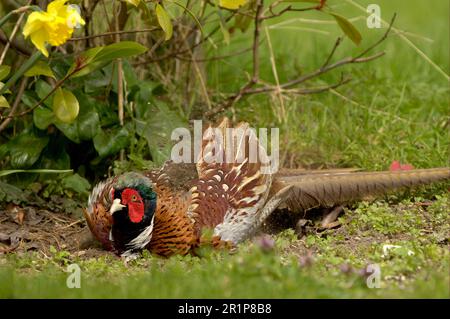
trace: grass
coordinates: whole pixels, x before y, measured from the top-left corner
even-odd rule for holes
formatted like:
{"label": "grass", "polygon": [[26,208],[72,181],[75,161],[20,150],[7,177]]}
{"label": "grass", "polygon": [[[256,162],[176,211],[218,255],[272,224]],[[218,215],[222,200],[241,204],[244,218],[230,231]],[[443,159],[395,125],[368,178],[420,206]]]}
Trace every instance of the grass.
{"label": "grass", "polygon": [[[125,265],[122,260],[112,255],[106,255],[96,258],[84,258],[81,254],[51,249],[50,255],[44,256],[37,252],[20,255],[12,254],[0,260],[0,298],[238,298],[396,298],[400,297],[423,298],[448,298],[448,264],[449,252],[446,246],[449,230],[448,216],[449,204],[447,196],[437,196],[435,201],[424,206],[422,197],[402,200],[392,196],[375,203],[362,202],[356,205],[341,218],[343,226],[337,230],[321,233],[310,232],[300,240],[291,228],[275,236],[274,249],[266,249],[258,239],[243,243],[235,254],[219,251],[205,250],[202,257],[180,256],[164,259],[144,253],[142,258]],[[68,289],[66,283],[70,274],[66,268],[75,262],[81,269],[80,289]],[[377,265],[380,270],[379,288],[368,288],[370,272],[364,271],[368,265]],[[387,245],[397,246],[388,251]]]}
{"label": "grass", "polygon": [[[241,244],[237,253],[230,255],[224,252],[206,252],[203,258],[190,257],[158,258],[145,254],[143,258],[125,267],[121,260],[111,256],[87,259],[64,251],[54,251],[49,257],[36,253],[0,257],[0,298],[91,298],[368,298],[449,298],[449,264],[448,237],[449,229],[447,184],[388,197],[371,203],[363,202],[350,207],[341,219],[343,227],[323,233],[310,232],[299,240],[291,229],[275,236],[275,250],[265,253],[254,241]],[[351,74],[354,81],[331,92],[309,96],[283,96],[287,117],[280,116],[281,104],[278,96],[253,96],[236,105],[231,115],[261,127],[281,127],[282,163],[289,165],[361,167],[367,169],[387,169],[394,159],[421,168],[448,165],[448,80],[396,34],[392,34],[380,47],[386,51],[386,56],[368,64],[346,67],[345,71]],[[398,12],[396,28],[412,33],[408,38],[448,74],[449,31],[448,20],[449,2],[443,1],[430,3],[418,0],[405,2],[384,0],[379,2],[384,20],[389,20],[393,12]],[[296,28],[313,28],[331,33],[325,35],[299,29],[269,29],[281,82],[322,64],[340,31],[334,25],[312,25],[305,22],[294,22],[290,26]],[[219,90],[231,92],[238,87],[236,79],[246,80],[243,69],[249,71],[250,55],[246,55],[220,63],[211,63],[208,68],[209,82]],[[72,263],[77,263],[82,270],[81,289],[67,289],[65,268]],[[370,264],[379,264],[381,272],[381,288],[369,289],[366,284],[367,276],[360,271]],[[385,30],[367,30],[364,19],[355,22],[363,36],[362,48],[376,40]],[[334,9],[348,17],[355,17],[364,14],[347,1],[333,1]],[[265,49],[262,58],[262,78],[267,81],[274,81],[268,53]],[[342,57],[360,51],[347,39],[336,55]],[[243,37],[236,33],[231,45],[222,49],[222,55],[242,46]],[[340,74],[336,72],[311,83],[311,87],[335,82]],[[311,19],[329,19],[318,13],[308,13],[300,17]],[[400,246],[384,253],[387,244]],[[357,1],[364,7],[374,1]],[[298,17],[290,14],[284,20]]]}

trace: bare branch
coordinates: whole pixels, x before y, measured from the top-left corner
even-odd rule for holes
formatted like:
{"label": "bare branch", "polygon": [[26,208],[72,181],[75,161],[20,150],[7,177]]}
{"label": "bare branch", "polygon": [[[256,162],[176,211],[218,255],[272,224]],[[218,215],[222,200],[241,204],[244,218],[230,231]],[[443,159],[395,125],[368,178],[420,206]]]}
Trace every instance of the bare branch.
{"label": "bare branch", "polygon": [[[283,90],[282,92],[297,94],[302,95],[314,94],[321,93],[327,91],[331,89],[334,89],[347,83],[351,81],[351,78],[344,78],[342,74],[341,77],[340,81],[336,83],[331,85],[313,88],[303,89],[291,89]],[[277,87],[273,87],[273,91],[277,89]]]}
{"label": "bare branch", "polygon": [[69,73],[56,83],[52,90],[44,97],[40,100],[32,107],[31,108],[19,113],[15,114],[11,114],[5,117],[4,118],[1,114],[0,116],[0,120],[24,116],[25,115],[33,111],[38,107],[44,103],[51,95],[55,93],[57,89],[61,87],[70,77],[81,70],[84,66],[82,65],[77,67],[76,66],[73,71]]}
{"label": "bare branch", "polygon": [[0,43],[4,44],[6,46],[9,42],[10,47],[12,48],[17,52],[25,56],[31,56],[32,53],[30,49],[29,49],[21,43],[16,39],[14,39],[11,41],[9,41],[9,40],[5,34],[0,30]]}
{"label": "bare branch", "polygon": [[[330,62],[341,42],[341,38],[338,38],[323,65],[318,69],[312,72],[282,84],[276,86],[268,85],[257,88],[252,88],[259,80],[258,76],[259,66],[259,62],[253,61],[254,65],[253,72],[253,78],[236,93],[227,98],[213,109],[205,113],[205,117],[211,117],[221,112],[230,107],[245,95],[265,93],[281,89],[287,89],[310,80],[330,71],[348,64],[365,63],[376,59],[384,55],[386,52],[380,52],[368,57],[363,57],[369,52],[385,40],[390,32],[393,23],[394,23],[396,15],[394,15],[388,28],[380,39],[357,55],[353,57],[347,57],[330,65]],[[323,92],[335,88],[348,82],[351,79],[342,79],[336,84],[324,87],[309,89],[299,89],[292,92],[297,92],[297,94],[309,94]],[[255,41],[253,46],[254,58],[258,58],[259,46],[255,46]],[[260,25],[261,16],[255,16],[255,28]],[[254,38],[260,35],[255,31]]]}
{"label": "bare branch", "polygon": [[[9,39],[6,44],[0,57],[0,65],[2,65],[4,60],[6,56],[7,51],[8,51],[12,41],[13,41],[25,15],[25,11],[20,14],[20,15],[12,31]],[[29,6],[31,4],[32,0],[28,0],[27,6]]]}
{"label": "bare branch", "polygon": [[17,93],[16,97],[9,113],[9,116],[4,118],[6,119],[0,124],[0,132],[4,130],[8,125],[11,121],[14,116],[17,109],[20,104],[21,99],[25,90],[26,86],[28,82],[28,78],[27,77],[23,77],[19,86],[19,89]]}
{"label": "bare branch", "polygon": [[260,64],[259,53],[260,43],[259,38],[260,40],[260,31],[263,18],[263,0],[258,0],[257,3],[256,13],[255,18],[255,26],[253,44],[253,76],[251,80],[253,83],[257,83],[259,80],[259,68]]}
{"label": "bare branch", "polygon": [[[182,49],[178,51],[173,51],[169,52],[166,54],[159,57],[148,59],[144,61],[133,64],[135,66],[152,63],[158,62],[171,58],[176,57],[182,54],[188,54],[188,53],[208,40],[216,33],[220,30],[220,26],[217,26],[206,35],[199,41],[194,44],[189,48],[185,49]],[[196,30],[198,30],[196,28],[192,28],[188,34],[180,41],[180,43],[184,43],[191,34]],[[232,19],[235,15],[234,13],[233,13],[225,19],[225,23]]]}
{"label": "bare branch", "polygon": [[383,56],[386,52],[381,52],[369,57],[356,59],[351,57],[350,58],[346,58],[335,63],[322,68],[315,71],[306,75],[290,81],[281,85],[282,88],[287,88],[307,81],[334,69],[347,64],[358,63],[368,62]]}
{"label": "bare branch", "polygon": [[325,68],[328,65],[335,53],[342,40],[342,38],[340,37],[338,37],[327,59],[323,65],[322,65],[321,69]]}
{"label": "bare branch", "polygon": [[67,40],[70,41],[82,41],[90,39],[92,39],[100,37],[105,37],[115,35],[121,35],[132,34],[150,32],[161,29],[159,28],[161,27],[152,27],[154,28],[149,28],[137,30],[121,31],[117,31],[107,32],[99,34],[87,36],[79,37],[75,37]]}
{"label": "bare branch", "polygon": [[355,57],[355,59],[357,59],[365,55],[370,52],[370,51],[376,47],[385,40],[388,36],[395,21],[397,15],[395,12],[392,18],[389,25],[386,31],[382,37],[379,40]]}
{"label": "bare branch", "polygon": [[252,51],[252,48],[247,48],[242,50],[225,55],[219,56],[215,56],[210,58],[196,59],[178,56],[174,58],[184,61],[195,62],[207,62],[221,60],[232,57],[236,56]]}
{"label": "bare branch", "polygon": [[279,0],[274,2],[269,6],[268,10],[270,11],[271,15],[264,15],[262,18],[263,20],[270,19],[281,16],[283,14],[287,12],[301,12],[315,10],[320,10],[320,5],[304,8],[293,8],[292,5],[289,5],[280,10],[279,12],[275,13],[274,10],[278,5],[283,4],[283,2]]}

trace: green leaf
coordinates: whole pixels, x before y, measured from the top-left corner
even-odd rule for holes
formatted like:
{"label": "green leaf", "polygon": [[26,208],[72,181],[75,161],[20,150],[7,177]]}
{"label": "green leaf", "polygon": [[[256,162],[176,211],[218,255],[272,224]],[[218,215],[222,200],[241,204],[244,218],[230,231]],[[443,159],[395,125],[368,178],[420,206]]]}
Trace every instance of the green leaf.
{"label": "green leaf", "polygon": [[30,133],[23,133],[9,142],[9,151],[11,159],[11,166],[14,168],[26,168],[32,166],[38,159],[43,149],[47,146],[49,139],[48,137],[38,137]]}
{"label": "green leaf", "polygon": [[141,54],[147,51],[147,48],[136,42],[130,41],[123,41],[121,42],[112,44],[107,46],[92,48],[82,53],[78,60],[79,62],[75,61],[70,68],[67,74],[71,74],[79,65],[76,63],[82,63],[82,68],[71,76],[74,78],[83,76],[89,74],[98,69],[102,68],[115,59],[130,57]]}
{"label": "green leaf", "polygon": [[96,111],[92,110],[93,111],[90,111],[80,115],[77,120],[78,132],[78,134],[81,140],[90,140],[96,136],[99,130],[100,126],[100,122],[98,113]]}
{"label": "green leaf", "polygon": [[356,28],[352,23],[342,16],[338,14],[331,12],[329,13],[334,17],[342,31],[357,45],[359,45],[361,41],[362,37],[358,30]]}
{"label": "green leaf", "polygon": [[90,187],[90,183],[84,178],[77,174],[73,174],[73,175],[66,177],[62,179],[62,184],[63,188],[68,189],[74,190],[76,192],[82,194],[88,194],[89,192]]}
{"label": "green leaf", "polygon": [[[44,152],[42,154],[39,161],[35,165],[41,169],[63,170],[70,169],[70,157],[66,150],[64,146],[65,142],[65,138],[61,135],[57,134],[59,135],[53,137],[50,141]],[[40,180],[45,181],[53,178],[47,174],[42,173],[39,177]]]}
{"label": "green leaf", "polygon": [[100,131],[94,138],[93,143],[94,141],[94,146],[97,151],[101,157],[105,157],[116,153],[127,146],[129,142],[129,136],[130,134],[127,129],[124,127],[120,129],[110,132]]}
{"label": "green leaf", "polygon": [[44,130],[55,120],[55,116],[53,112],[49,109],[45,107],[41,106],[38,106],[33,112],[33,121],[36,127],[42,130]]}
{"label": "green leaf", "polygon": [[147,51],[146,47],[136,42],[130,41],[121,41],[123,42],[116,43],[106,46],[94,57],[93,61],[98,62],[109,62],[113,60],[121,58],[125,58],[141,54]]}
{"label": "green leaf", "polygon": [[81,140],[79,136],[79,132],[77,123],[75,122],[68,124],[57,120],[53,122],[58,129],[68,138],[72,141],[78,144],[79,142],[80,144]]}
{"label": "green leaf", "polygon": [[171,139],[171,135],[174,129],[180,127],[184,127],[188,124],[178,115],[178,113],[172,110],[166,105],[160,102],[157,106],[148,104],[146,113],[142,114],[142,118],[138,119],[135,119],[136,129],[136,133],[146,139],[152,156],[152,160],[158,165],[169,159],[173,143]]}
{"label": "green leaf", "polygon": [[160,4],[156,4],[156,14],[158,22],[161,27],[165,33],[165,39],[166,41],[170,39],[172,37],[173,33],[173,26],[170,18],[168,14],[164,8]]}
{"label": "green leaf", "polygon": [[4,96],[0,96],[0,108],[10,108],[10,106],[7,100]]}
{"label": "green leaf", "polygon": [[[8,89],[6,90],[5,90],[4,94],[11,94],[12,92]],[[3,88],[5,84],[2,82],[0,82],[0,89],[2,89]]]}
{"label": "green leaf", "polygon": [[[72,74],[72,78],[80,77],[89,74],[99,68],[103,67],[107,63],[96,63],[94,60],[98,53],[104,49],[104,47],[95,47],[87,50],[79,55],[76,59],[67,72],[67,75]],[[81,67],[80,70],[73,74],[76,69]]]}
{"label": "green leaf", "polygon": [[14,72],[14,73],[8,80],[2,88],[0,88],[0,95],[4,93],[4,91],[12,87],[21,76],[30,68],[42,57],[42,53],[40,51],[36,51],[31,57],[22,64],[21,65],[18,70]]}
{"label": "green leaf", "polygon": [[6,65],[0,65],[0,81],[1,81],[6,78],[9,74],[11,69],[11,67]]}
{"label": "green leaf", "polygon": [[66,170],[42,169],[32,169],[28,170],[20,169],[16,169],[12,170],[0,170],[0,177],[6,176],[11,174],[22,173],[39,173],[52,174],[56,174],[69,173],[74,171],[72,169]]}
{"label": "green leaf", "polygon": [[[43,99],[45,97],[51,92],[52,88],[48,83],[43,80],[38,80],[35,86],[35,91],[37,94],[39,99]],[[46,106],[50,107],[52,106],[52,102],[54,98],[53,95],[49,97],[44,103]]]}
{"label": "green leaf", "polygon": [[[10,184],[3,182],[0,181],[0,201],[5,202],[13,202],[18,204],[18,203],[26,201],[26,198],[23,191],[19,188]],[[0,170],[0,174],[1,176],[1,172],[5,172]]]}
{"label": "green leaf", "polygon": [[70,123],[74,121],[77,117],[79,112],[79,104],[77,99],[73,93],[65,89],[59,88],[56,92],[54,96],[53,103],[53,111],[57,119],[64,123]]}
{"label": "green leaf", "polygon": [[48,64],[43,61],[38,61],[37,63],[26,72],[23,75],[29,77],[42,75],[50,77],[55,78],[55,76],[52,70]]}

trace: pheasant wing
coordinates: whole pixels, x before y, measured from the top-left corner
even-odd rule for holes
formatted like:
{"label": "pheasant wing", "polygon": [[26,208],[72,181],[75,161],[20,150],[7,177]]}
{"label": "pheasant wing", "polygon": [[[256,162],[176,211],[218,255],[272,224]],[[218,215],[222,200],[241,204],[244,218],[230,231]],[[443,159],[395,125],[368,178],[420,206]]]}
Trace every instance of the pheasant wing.
{"label": "pheasant wing", "polygon": [[192,199],[188,214],[194,222],[196,231],[200,232],[202,228],[214,228],[214,235],[219,236],[222,240],[237,243],[250,236],[257,226],[259,219],[258,215],[267,198],[271,182],[271,175],[263,173],[262,169],[263,165],[259,156],[255,156],[254,152],[265,156],[265,150],[260,144],[253,131],[249,127],[247,123],[243,123],[233,130],[227,130],[231,126],[226,118],[215,131],[211,128],[204,136],[201,155],[197,165],[199,180],[192,189]]}

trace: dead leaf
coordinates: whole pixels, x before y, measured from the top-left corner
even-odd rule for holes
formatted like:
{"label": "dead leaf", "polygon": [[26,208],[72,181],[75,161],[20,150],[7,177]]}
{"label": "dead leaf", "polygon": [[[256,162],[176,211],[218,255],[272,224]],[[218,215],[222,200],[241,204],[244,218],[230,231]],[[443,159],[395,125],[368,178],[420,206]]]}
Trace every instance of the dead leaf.
{"label": "dead leaf", "polygon": [[19,206],[12,203],[9,203],[6,207],[6,215],[16,223],[20,225],[22,225],[25,217],[25,213],[23,208]]}
{"label": "dead leaf", "polygon": [[43,216],[37,214],[35,209],[32,207],[27,207],[26,210],[26,224],[32,226],[39,224],[43,219]]}
{"label": "dead leaf", "polygon": [[8,234],[0,232],[0,241],[3,242],[8,242],[10,240],[10,236]]}
{"label": "dead leaf", "polygon": [[19,225],[23,225],[24,217],[25,219],[25,214],[23,209],[20,209],[17,213],[16,218],[17,222]]}

